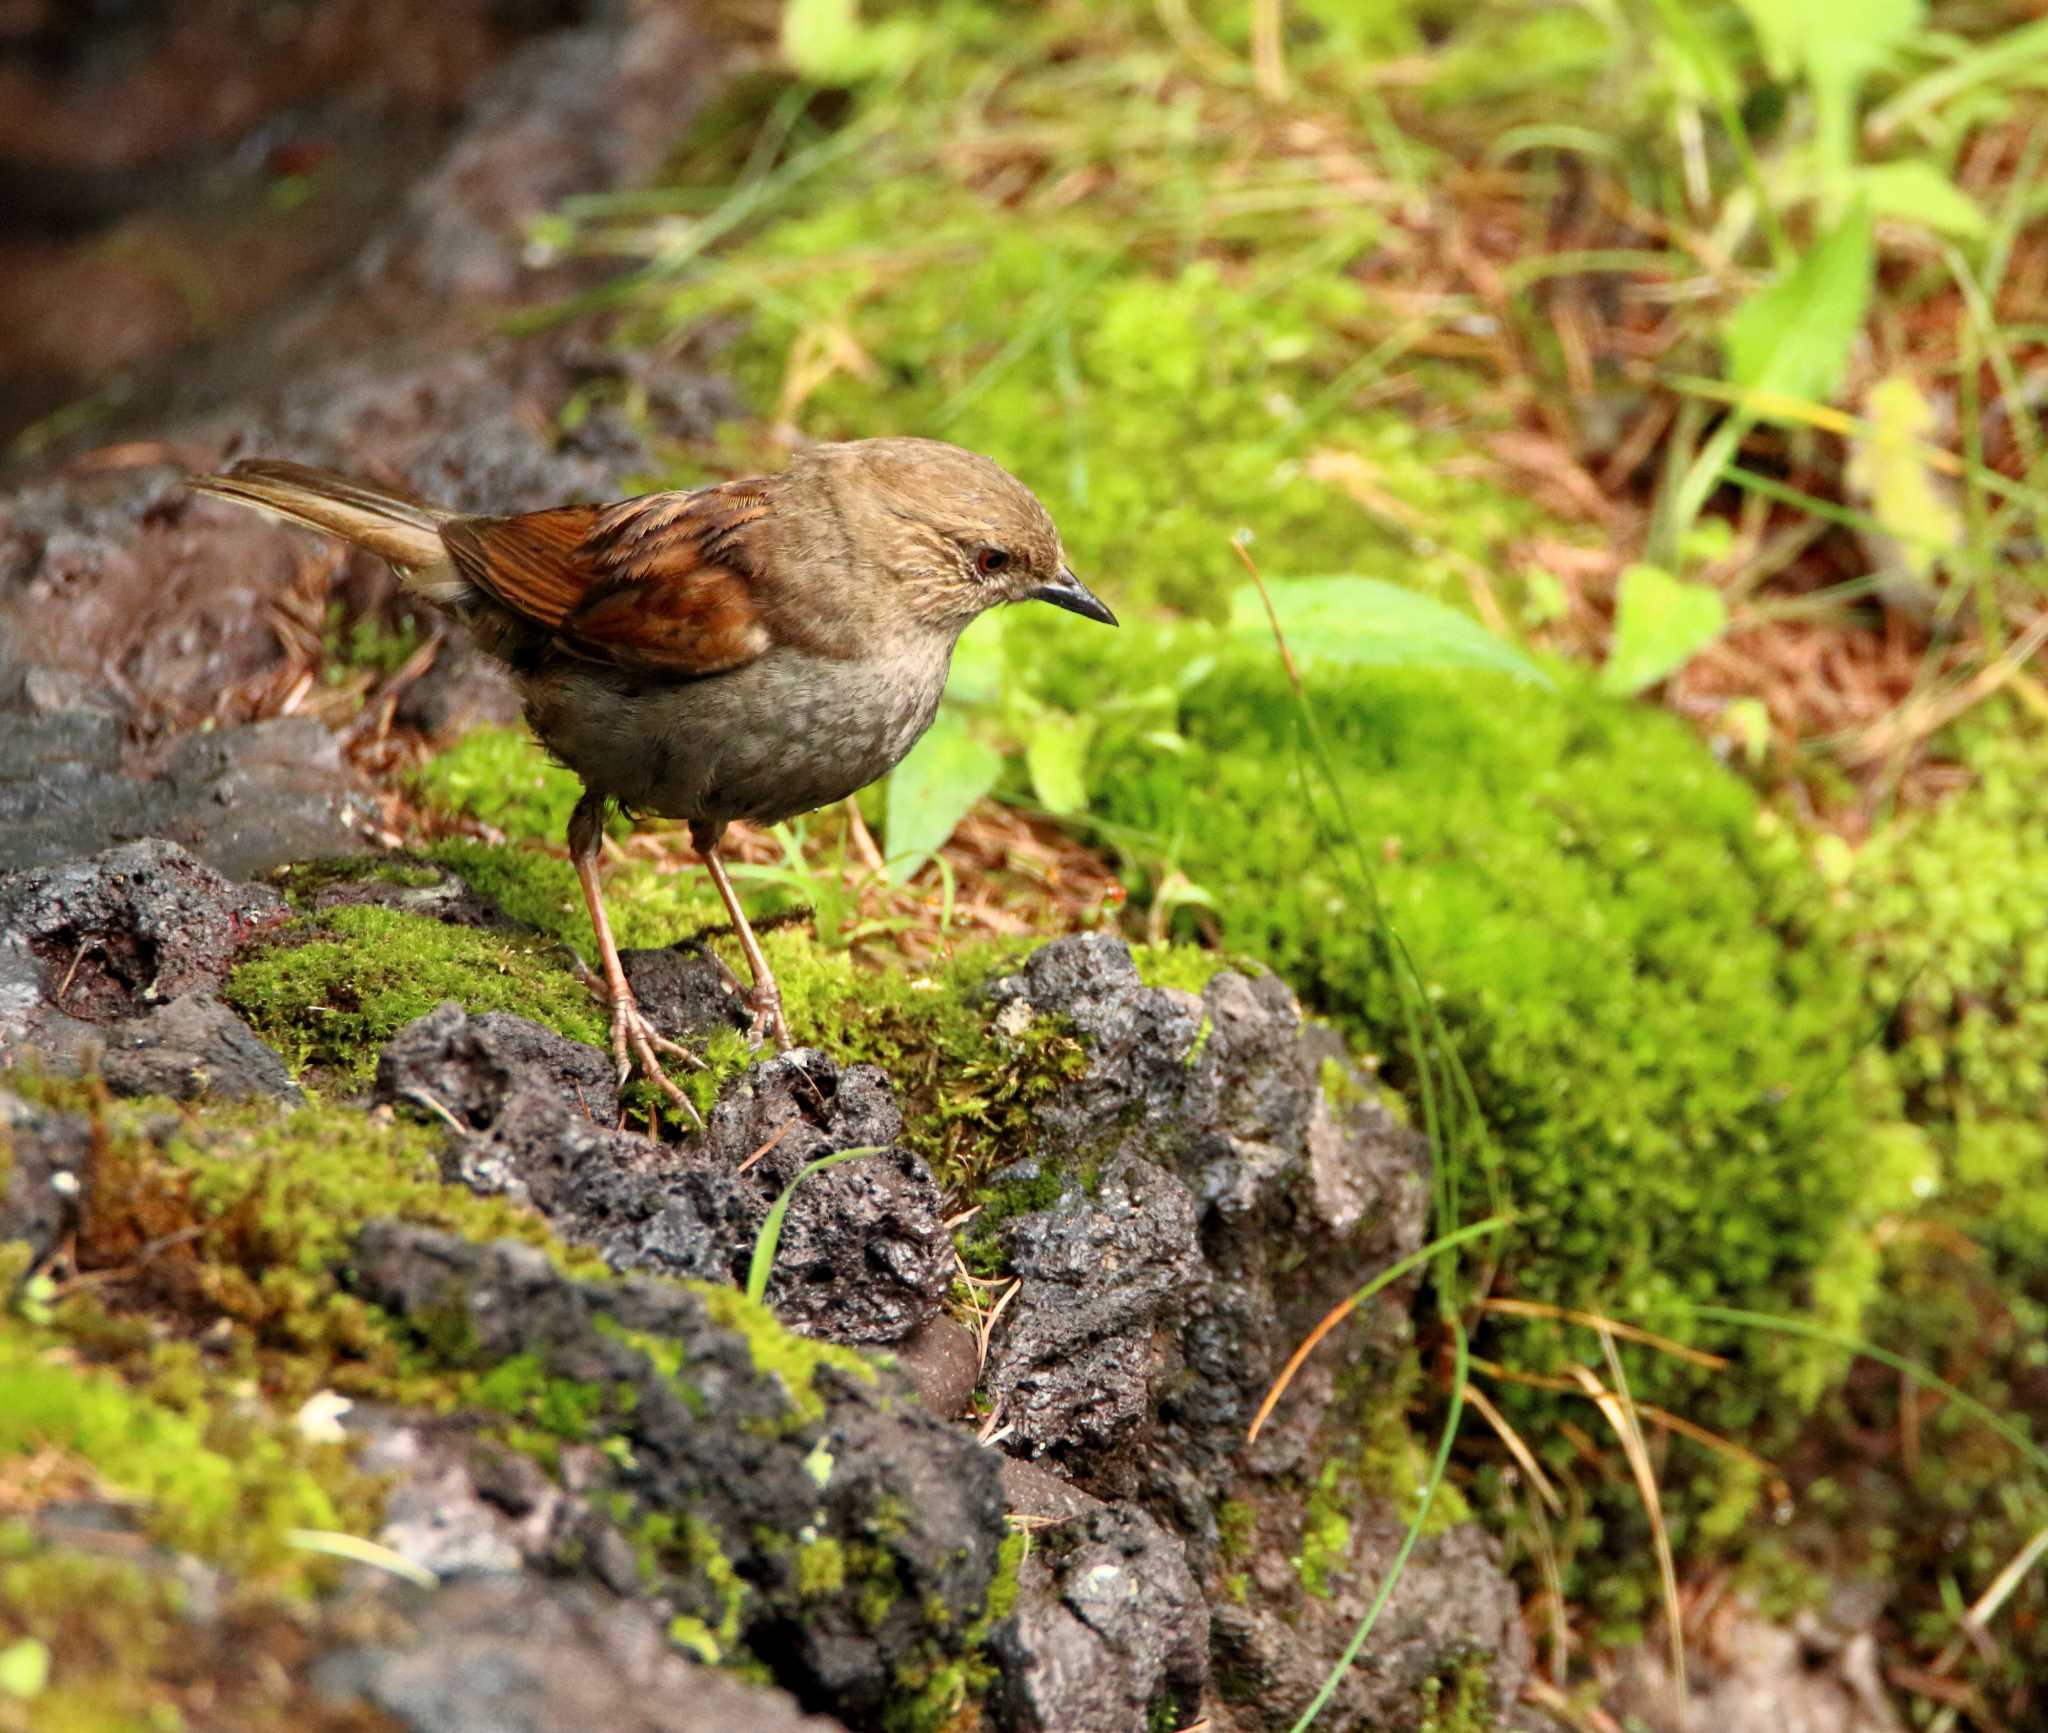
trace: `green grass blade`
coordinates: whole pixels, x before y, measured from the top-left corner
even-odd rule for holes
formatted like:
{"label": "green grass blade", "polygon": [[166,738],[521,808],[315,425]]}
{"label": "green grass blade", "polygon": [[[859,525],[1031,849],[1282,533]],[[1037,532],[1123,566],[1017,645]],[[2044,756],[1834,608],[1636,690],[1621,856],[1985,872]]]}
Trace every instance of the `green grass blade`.
{"label": "green grass blade", "polygon": [[1422,1535],[1443,1478],[1461,1420],[1469,1374],[1468,1345],[1465,1329],[1455,1315],[1446,1313],[1446,1319],[1453,1336],[1454,1360],[1450,1401],[1421,1498],[1374,1599],[1346,1647],[1314,1697],[1290,1729],[1290,1733],[1306,1733],[1329,1702],[1373,1630]]}
{"label": "green grass blade", "polygon": [[880,1153],[882,1146],[863,1146],[836,1152],[813,1161],[802,1168],[773,1204],[758,1233],[751,1260],[745,1291],[749,1299],[758,1302],[763,1300],[772,1272],[784,1220],[798,1187],[814,1174],[857,1158]]}

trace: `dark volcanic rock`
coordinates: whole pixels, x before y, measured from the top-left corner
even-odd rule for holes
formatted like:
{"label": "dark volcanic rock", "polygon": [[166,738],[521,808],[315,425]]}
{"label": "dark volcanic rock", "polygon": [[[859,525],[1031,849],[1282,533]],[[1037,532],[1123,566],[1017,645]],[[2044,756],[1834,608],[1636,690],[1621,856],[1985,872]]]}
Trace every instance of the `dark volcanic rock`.
{"label": "dark volcanic rock", "polygon": [[450,1174],[480,1192],[510,1196],[539,1210],[567,1240],[597,1249],[615,1269],[727,1281],[750,1241],[748,1199],[723,1165],[615,1126],[620,1104],[610,1055],[515,1016],[497,1012],[472,1017],[451,1001],[397,1033],[381,1052],[374,1090],[376,1100],[425,1109],[462,1127],[448,1152]]}
{"label": "dark volcanic rock", "polygon": [[304,1099],[278,1054],[211,993],[187,994],[108,1028],[98,1069],[115,1093],[191,1099],[205,1094],[237,1099],[265,1096],[296,1103]]}
{"label": "dark volcanic rock", "polygon": [[31,1268],[47,1259],[77,1225],[92,1149],[91,1126],[81,1117],[37,1108],[0,1089],[0,1149],[6,1156],[4,1183],[0,1183],[0,1242],[19,1240],[31,1247]]}
{"label": "dark volcanic rock", "polygon": [[[1172,1312],[1186,1372],[1160,1404],[1160,1424],[1175,1456],[1200,1477],[1234,1454],[1265,1386],[1303,1335],[1371,1269],[1419,1246],[1426,1214],[1423,1141],[1393,1120],[1366,1089],[1333,1036],[1303,1027],[1299,1008],[1278,978],[1220,973],[1200,996],[1144,986],[1121,939],[1094,934],[1049,943],[992,990],[998,1017],[1058,1015],[1079,1033],[1089,1049],[1089,1067],[1036,1110],[1045,1135],[1037,1159],[1101,1164],[1133,1154],[1164,1170],[1192,1201],[1196,1238],[1211,1280],[1179,1306],[1164,1300],[1125,1325],[1118,1364],[1151,1364],[1151,1319]],[[1293,1393],[1282,1422],[1263,1435],[1257,1464],[1269,1473],[1299,1462],[1330,1395],[1320,1366]],[[1126,1271],[1105,1266],[1091,1278],[1097,1309],[1112,1316]],[[1405,1330],[1405,1287],[1380,1302],[1381,1326]],[[1324,1089],[1328,1067],[1349,1101],[1335,1106]],[[1043,1232],[1026,1216],[1009,1229],[1029,1241]]]}
{"label": "dark volcanic rock", "polygon": [[[1419,1692],[1462,1656],[1483,1656],[1494,1678],[1493,1710],[1503,1714],[1514,1700],[1529,1668],[1529,1646],[1514,1588],[1500,1567],[1498,1544],[1475,1525],[1465,1524],[1419,1542],[1376,1624],[1368,1647],[1341,1683],[1323,1719],[1330,1728],[1371,1729],[1412,1725]],[[1285,1557],[1262,1553],[1253,1563],[1267,1593],[1246,1606],[1221,1598],[1212,1605],[1213,1662],[1245,1729],[1289,1728],[1323,1683],[1331,1664],[1369,1609],[1401,1540],[1403,1512],[1380,1508],[1349,1569],[1333,1580],[1328,1598],[1309,1597]]]}
{"label": "dark volcanic rock", "polygon": [[312,1682],[327,1697],[366,1702],[412,1733],[818,1733],[844,1733],[840,1723],[803,1714],[788,1695],[685,1660],[647,1611],[577,1585],[509,1575],[476,1577],[405,1597],[405,1636],[335,1652],[316,1664]]}
{"label": "dark volcanic rock", "polygon": [[984,1381],[1017,1448],[1102,1464],[1107,1454],[1150,1426],[1162,1388],[1179,1371],[1178,1324],[1210,1285],[1197,1243],[1195,1206],[1180,1180],[1141,1158],[1125,1154],[1104,1170],[1092,1198],[1077,1184],[1051,1210],[1019,1216],[1009,1226],[1010,1267],[1024,1283],[996,1329]]}
{"label": "dark volcanic rock", "polygon": [[976,1335],[963,1324],[941,1311],[909,1336],[889,1347],[896,1364],[914,1386],[926,1407],[942,1420],[965,1416],[981,1377]]}
{"label": "dark volcanic rock", "polygon": [[231,882],[172,842],[147,841],[123,845],[64,865],[19,872],[0,880],[0,1061],[19,1048],[34,1047],[57,1057],[74,1056],[107,1025],[142,1014],[159,1002],[220,985],[242,945],[284,919],[286,907],[272,891]]}
{"label": "dark volcanic rock", "polygon": [[[120,841],[154,837],[175,841],[232,878],[252,877],[290,860],[360,850],[371,809],[332,734],[312,720],[288,718],[179,737],[152,762],[128,751],[122,718],[75,674],[40,669],[12,674],[0,665],[0,871],[58,866]],[[88,623],[71,627],[88,644]]]}
{"label": "dark volcanic rock", "polygon": [[677,1147],[614,1127],[619,1103],[608,1055],[509,1014],[468,1015],[451,1002],[401,1031],[382,1050],[375,1089],[377,1100],[420,1106],[462,1127],[450,1155],[454,1173],[477,1190],[515,1196],[539,1209],[568,1240],[597,1249],[614,1268],[742,1283],[767,1211],[807,1163],[840,1150],[867,1147],[877,1152],[814,1175],[799,1188],[785,1217],[767,1300],[793,1329],[841,1341],[890,1344],[935,1316],[950,1278],[952,1252],[936,1186],[922,1159],[896,1145],[902,1122],[884,1075],[871,1066],[841,1067],[802,1049],[737,1077],[713,1112],[701,1142]]}
{"label": "dark volcanic rock", "polygon": [[662,1032],[687,1043],[693,1036],[723,1027],[745,1029],[750,1019],[729,977],[701,944],[688,941],[665,947],[622,951],[620,961],[640,1006]]}
{"label": "dark volcanic rock", "polygon": [[713,1111],[705,1144],[706,1153],[732,1171],[758,1155],[746,1175],[763,1213],[808,1163],[841,1150],[869,1147],[877,1152],[814,1174],[797,1189],[784,1222],[767,1302],[794,1329],[844,1342],[889,1343],[908,1335],[938,1312],[951,1279],[953,1250],[937,1186],[923,1158],[895,1144],[903,1125],[887,1076],[873,1065],[840,1066],[816,1051],[798,1048],[736,1078]]}
{"label": "dark volcanic rock", "polygon": [[[992,1346],[986,1384],[1006,1400],[1004,1446],[1058,1464],[1090,1490],[1138,1500],[1173,1527],[1196,1579],[1207,1584],[1219,1684],[1241,1729],[1291,1725],[1356,1627],[1391,1560],[1409,1512],[1358,1478],[1344,1515],[1349,1541],[1330,1562],[1328,1598],[1307,1594],[1291,1559],[1301,1551],[1305,1479],[1356,1452],[1353,1411],[1335,1409],[1336,1367],[1368,1371],[1407,1343],[1409,1285],[1398,1285],[1310,1359],[1254,1448],[1242,1441],[1256,1403],[1297,1342],[1361,1280],[1419,1246],[1426,1218],[1425,1148],[1381,1107],[1332,1033],[1303,1027],[1299,1008],[1278,979],[1219,973],[1200,995],[1145,988],[1121,940],[1089,935],[1048,944],[991,992],[998,1029],[1055,1014],[1084,1041],[1087,1068],[1039,1104],[1036,1162],[1056,1164],[1068,1183],[1057,1204],[1003,1225],[1019,1287]],[[1487,1656],[1498,1707],[1518,1692],[1527,1657],[1514,1594],[1484,1534],[1467,1524],[1420,1546],[1370,1643],[1331,1705],[1333,1729],[1412,1725],[1421,1689],[1467,1653]],[[1143,1725],[1111,1657],[1079,1658],[1078,1644],[1105,1631],[1064,1586],[1006,1638],[1004,1702],[1019,1727]],[[1226,1498],[1254,1514],[1249,1574],[1228,1594],[1214,1510]],[[1114,1651],[1150,1660],[1175,1601]]]}
{"label": "dark volcanic rock", "polygon": [[1192,1718],[1208,1672],[1208,1612],[1178,1542],[1150,1517],[1129,1505],[1092,1511],[1040,1536],[1020,1570],[1017,1613],[996,1639],[1004,1676],[991,1705],[999,1725],[1013,1733],[1126,1733],[1155,1724],[1153,1710],[1165,1708],[1177,1726]]}
{"label": "dark volcanic rock", "polygon": [[[742,1302],[717,1312],[713,1293],[635,1279],[584,1283],[564,1277],[537,1251],[507,1243],[484,1248],[432,1230],[375,1222],[361,1234],[354,1269],[363,1296],[439,1341],[463,1340],[479,1369],[513,1364],[582,1392],[589,1435],[616,1441],[585,1464],[592,1525],[614,1534],[618,1524],[646,1525],[654,1587],[677,1611],[714,1633],[725,1623],[789,1687],[860,1725],[879,1720],[905,1663],[955,1649],[986,1599],[1005,1526],[996,1457],[928,1415],[891,1374],[825,1357],[810,1365],[790,1354],[786,1337],[758,1362]],[[827,1541],[837,1569],[805,1573],[805,1551]],[[565,1559],[601,1557],[594,1531]]]}

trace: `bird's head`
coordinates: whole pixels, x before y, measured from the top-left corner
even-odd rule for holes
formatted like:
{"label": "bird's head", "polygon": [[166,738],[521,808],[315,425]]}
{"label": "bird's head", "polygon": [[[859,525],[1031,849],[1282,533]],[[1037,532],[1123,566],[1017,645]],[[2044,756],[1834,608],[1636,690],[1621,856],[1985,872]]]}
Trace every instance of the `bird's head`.
{"label": "bird's head", "polygon": [[807,455],[832,495],[860,560],[875,581],[893,591],[904,611],[934,630],[956,634],[986,609],[1007,602],[1040,600],[1114,627],[1117,619],[1071,570],[1051,515],[1030,490],[998,464],[976,453],[943,442],[910,438],[878,438],[815,448]]}

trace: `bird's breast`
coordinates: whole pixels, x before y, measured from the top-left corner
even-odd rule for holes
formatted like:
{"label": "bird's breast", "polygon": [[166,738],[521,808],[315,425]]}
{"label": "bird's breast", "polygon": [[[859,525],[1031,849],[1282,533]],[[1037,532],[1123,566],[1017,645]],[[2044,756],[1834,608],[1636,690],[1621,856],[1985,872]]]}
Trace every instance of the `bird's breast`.
{"label": "bird's breast", "polygon": [[676,818],[773,822],[837,801],[883,776],[909,751],[936,715],[950,658],[946,651],[844,660],[820,658],[784,646],[729,674],[659,685],[612,669],[569,667],[528,683],[528,716],[542,742],[590,786],[639,810]]}

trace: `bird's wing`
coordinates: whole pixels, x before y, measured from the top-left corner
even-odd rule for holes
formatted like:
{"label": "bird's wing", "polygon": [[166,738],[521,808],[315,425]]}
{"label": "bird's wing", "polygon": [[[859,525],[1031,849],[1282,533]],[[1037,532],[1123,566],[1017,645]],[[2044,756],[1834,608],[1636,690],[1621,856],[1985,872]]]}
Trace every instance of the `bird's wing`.
{"label": "bird's wing", "polygon": [[709,674],[741,666],[766,650],[771,638],[763,616],[759,566],[749,546],[747,531],[771,510],[762,484],[747,480],[698,490],[653,494],[607,506],[576,506],[512,517],[461,519],[444,527],[443,535],[458,571],[508,610],[544,628],[569,653],[633,669],[681,675]]}

